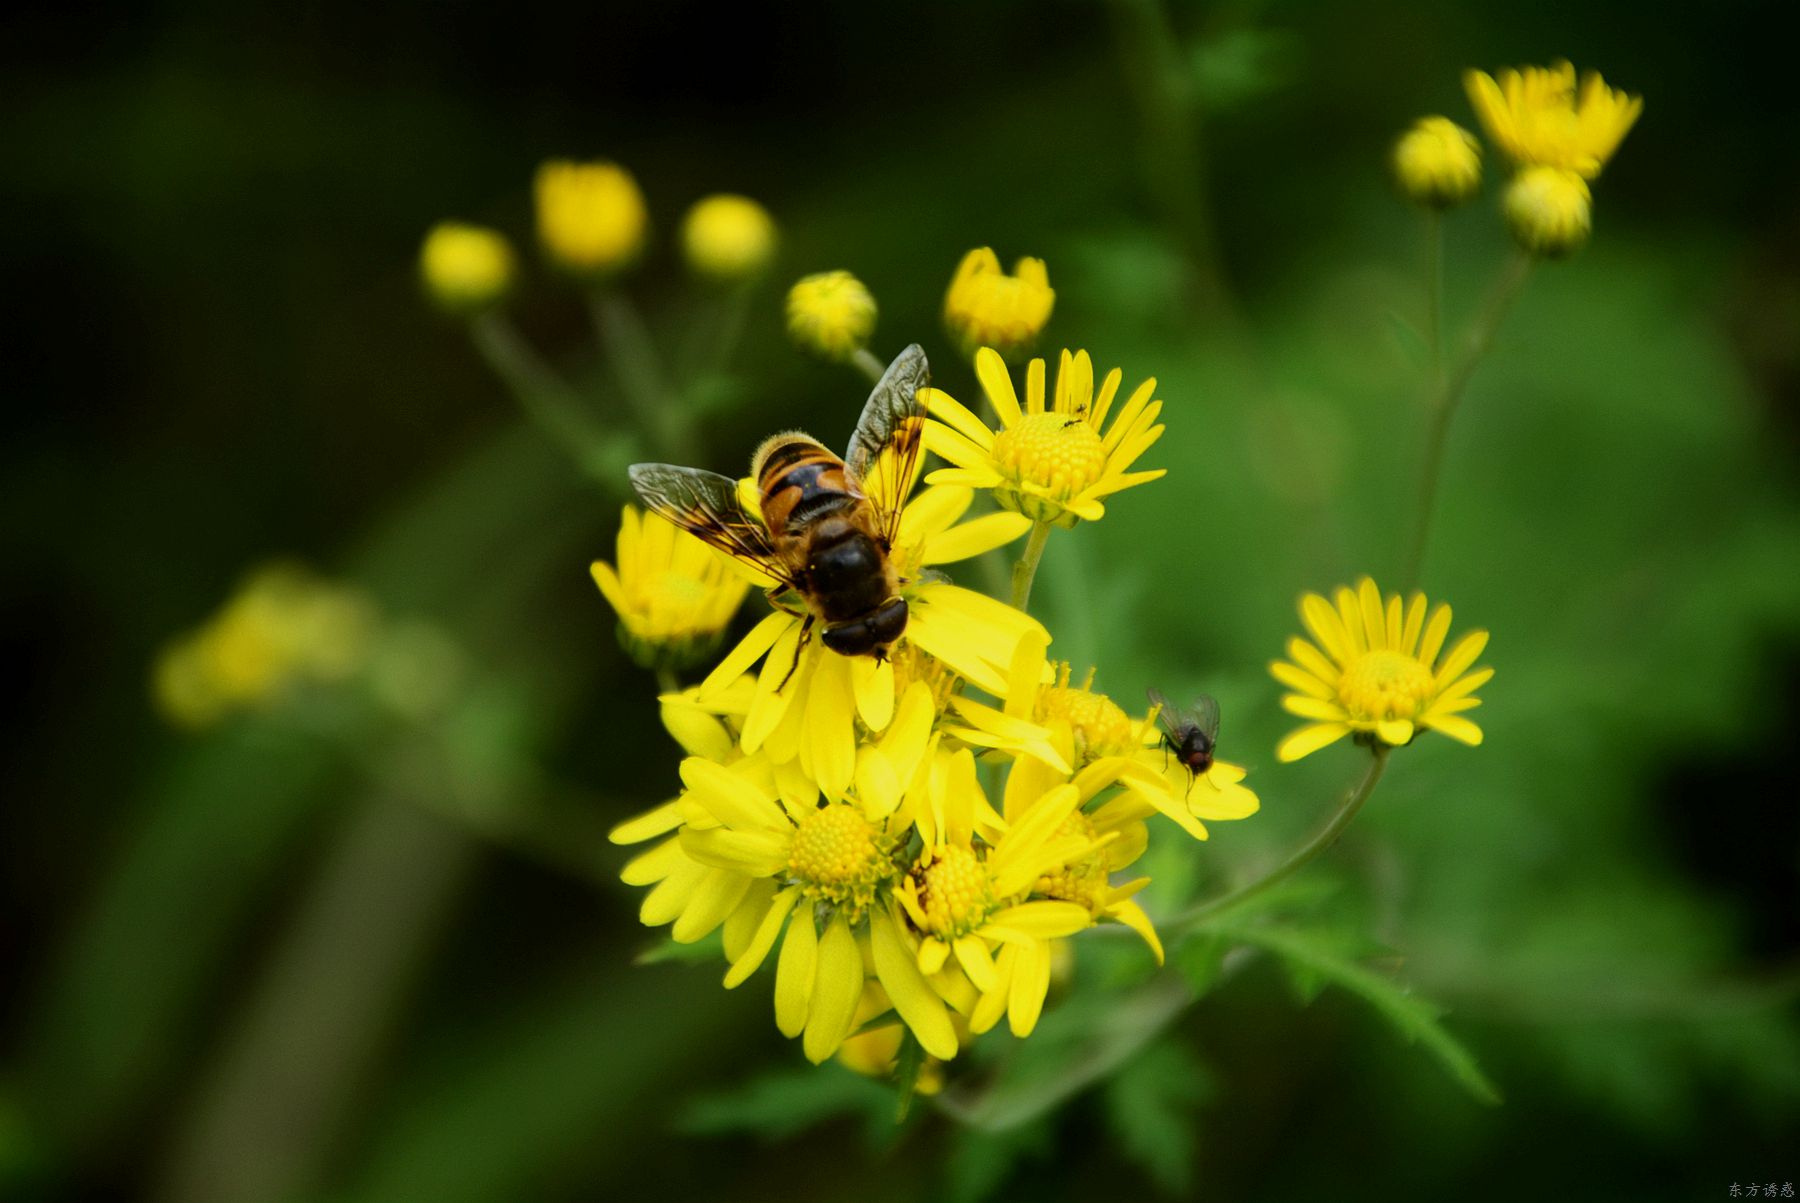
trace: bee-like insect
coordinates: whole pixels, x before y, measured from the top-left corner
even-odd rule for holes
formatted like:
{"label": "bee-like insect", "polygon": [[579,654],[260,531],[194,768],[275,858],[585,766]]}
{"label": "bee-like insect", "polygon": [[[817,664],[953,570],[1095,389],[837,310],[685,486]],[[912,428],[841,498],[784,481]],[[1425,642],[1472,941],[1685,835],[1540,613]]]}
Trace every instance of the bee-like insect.
{"label": "bee-like insect", "polygon": [[[922,450],[925,406],[918,394],[929,378],[926,356],[916,343],[898,355],[871,393],[842,460],[809,435],[792,431],[771,437],[756,450],[750,471],[760,498],[760,521],[740,501],[737,481],[714,472],[663,464],[640,464],[630,467],[630,480],[646,506],[715,547],[750,563],[778,583],[769,593],[771,602],[786,609],[782,597],[791,591],[806,607],[801,647],[818,622],[825,646],[842,655],[883,657],[907,626],[908,610],[891,556],[904,498]],[[885,451],[892,454],[879,501],[865,494],[863,483]]]}
{"label": "bee-like insect", "polygon": [[1171,753],[1188,770],[1191,784],[1194,778],[1205,773],[1212,765],[1220,722],[1220,709],[1215,699],[1207,695],[1199,697],[1192,708],[1182,710],[1174,707],[1160,691],[1153,688],[1147,691],[1150,702],[1158,708],[1158,720],[1163,730],[1162,742],[1166,752]]}

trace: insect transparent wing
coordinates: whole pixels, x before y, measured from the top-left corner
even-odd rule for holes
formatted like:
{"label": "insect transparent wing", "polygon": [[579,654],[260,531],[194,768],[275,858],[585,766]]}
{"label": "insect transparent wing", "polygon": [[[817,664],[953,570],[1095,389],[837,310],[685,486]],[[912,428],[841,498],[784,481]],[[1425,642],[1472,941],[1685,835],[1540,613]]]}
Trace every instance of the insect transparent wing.
{"label": "insect transparent wing", "polygon": [[[926,406],[919,393],[929,381],[929,366],[925,353],[917,343],[904,349],[887,369],[869,397],[844,457],[849,477],[875,501],[881,512],[881,527],[890,544],[896,534],[903,503],[922,452]],[[891,458],[880,467],[885,478],[877,488],[864,484],[884,452],[891,449]]]}
{"label": "insect transparent wing", "polygon": [[1220,708],[1217,700],[1210,695],[1203,695],[1197,699],[1189,717],[1206,736],[1209,744],[1216,744],[1220,723]]}
{"label": "insect transparent wing", "polygon": [[777,558],[766,527],[743,508],[738,496],[736,480],[700,469],[663,464],[637,464],[628,469],[633,487],[649,509],[716,548],[744,560],[788,588],[797,587],[791,573]]}
{"label": "insect transparent wing", "polygon": [[1158,724],[1172,737],[1179,738],[1181,715],[1160,690],[1152,687],[1146,691],[1150,703],[1158,709]]}

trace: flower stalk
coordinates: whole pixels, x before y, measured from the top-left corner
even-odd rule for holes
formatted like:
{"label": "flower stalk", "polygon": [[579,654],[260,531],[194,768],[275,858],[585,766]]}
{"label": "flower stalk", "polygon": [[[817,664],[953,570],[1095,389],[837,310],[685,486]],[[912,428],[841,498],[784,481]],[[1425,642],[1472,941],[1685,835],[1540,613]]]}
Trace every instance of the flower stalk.
{"label": "flower stalk", "polygon": [[1378,742],[1372,745],[1372,756],[1361,779],[1346,793],[1338,809],[1311,839],[1270,872],[1227,893],[1189,909],[1165,926],[1166,930],[1177,933],[1193,930],[1210,918],[1241,905],[1287,880],[1332,847],[1367,802],[1383,775],[1391,749]]}
{"label": "flower stalk", "polygon": [[[1409,590],[1418,586],[1431,531],[1449,427],[1468,383],[1530,275],[1534,260],[1530,255],[1519,251],[1510,259],[1490,293],[1488,301],[1471,330],[1463,354],[1447,377],[1435,370],[1437,380],[1428,409],[1428,427],[1415,522],[1401,577],[1404,589]],[[1441,298],[1441,289],[1434,288],[1434,293]]]}
{"label": "flower stalk", "polygon": [[1035,576],[1044,551],[1051,528],[1051,523],[1040,520],[1033,524],[1025,547],[1013,568],[1011,580],[1011,603],[1014,608],[1023,612],[1028,612],[1028,604]]}

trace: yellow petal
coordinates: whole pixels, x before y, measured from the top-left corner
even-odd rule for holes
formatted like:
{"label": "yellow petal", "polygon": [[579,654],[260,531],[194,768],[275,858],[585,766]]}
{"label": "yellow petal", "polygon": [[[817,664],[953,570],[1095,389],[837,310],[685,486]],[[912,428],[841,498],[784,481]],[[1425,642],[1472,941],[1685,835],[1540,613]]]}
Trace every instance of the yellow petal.
{"label": "yellow petal", "polygon": [[714,869],[724,869],[754,877],[771,876],[781,871],[789,859],[791,842],[788,836],[761,830],[738,830],[725,827],[697,830],[690,827],[683,830],[680,837],[682,850],[691,860]]}
{"label": "yellow petal", "polygon": [[749,944],[725,972],[725,989],[732,990],[739,986],[769,958],[769,952],[799,897],[799,886],[791,886],[777,895],[763,915]]}
{"label": "yellow petal", "polygon": [[778,959],[774,998],[776,1023],[779,1030],[790,1038],[800,1035],[805,1028],[813,997],[817,952],[817,934],[811,905],[797,909],[789,923]]}
{"label": "yellow petal", "polygon": [[671,928],[671,936],[677,943],[693,943],[703,938],[719,927],[742,900],[753,878],[731,869],[713,868],[700,882],[688,904]]}
{"label": "yellow petal", "polygon": [[1008,999],[1008,1016],[1010,1028],[1015,1036],[1023,1038],[1030,1035],[1040,1015],[1049,984],[1049,948],[1041,942],[1017,946],[1018,962],[1014,972]]}
{"label": "yellow petal", "polygon": [[675,829],[684,821],[680,800],[672,800],[639,815],[618,824],[609,831],[608,840],[615,844],[628,845],[642,842]]}
{"label": "yellow petal", "polygon": [[942,390],[933,388],[923,392],[932,416],[950,427],[984,451],[991,451],[994,434],[983,421],[971,411]]}
{"label": "yellow petal", "polygon": [[1304,624],[1324,651],[1340,666],[1346,664],[1355,654],[1341,618],[1326,599],[1318,594],[1308,593],[1301,598],[1301,616]]}
{"label": "yellow petal", "polygon": [[897,1012],[916,1036],[927,1053],[942,1060],[954,1058],[958,1048],[958,1040],[942,1001],[922,975],[893,914],[887,911],[872,911],[870,917],[871,948],[877,977]]}
{"label": "yellow petal", "polygon": [[699,695],[703,700],[725,692],[758,660],[763,657],[789,627],[798,627],[799,620],[781,610],[766,616],[724,657],[703,682],[699,689]]}
{"label": "yellow petal", "polygon": [[955,940],[954,949],[958,961],[977,990],[984,993],[993,990],[997,984],[996,968],[985,942],[977,936],[967,935]]}
{"label": "yellow petal", "polygon": [[812,1063],[819,1064],[834,1054],[850,1031],[863,983],[863,965],[860,951],[841,911],[832,920],[818,946],[813,995],[804,1031],[803,1052]]}
{"label": "yellow petal", "polygon": [[1010,511],[997,511],[961,524],[931,538],[926,545],[923,563],[928,566],[944,564],[965,560],[1013,542],[1030,529],[1032,522],[1025,515]]}
{"label": "yellow petal", "polygon": [[977,352],[975,359],[976,374],[989,401],[1003,427],[1015,426],[1021,419],[1021,410],[1009,375],[1003,360],[993,349],[984,347]]}
{"label": "yellow petal", "polygon": [[1285,737],[1277,747],[1277,759],[1284,763],[1293,762],[1350,734],[1351,728],[1344,723],[1318,723],[1301,728]]}
{"label": "yellow petal", "polygon": [[1394,719],[1379,721],[1376,725],[1376,734],[1385,743],[1397,747],[1407,744],[1413,737],[1415,728],[1411,721]]}
{"label": "yellow petal", "polygon": [[1109,914],[1141,936],[1152,951],[1157,965],[1162,965],[1164,961],[1164,950],[1159,936],[1145,911],[1135,901],[1126,900],[1113,903],[1108,909]]}
{"label": "yellow petal", "polygon": [[1423,664],[1428,666],[1434,663],[1447,635],[1452,617],[1451,607],[1446,604],[1440,604],[1432,612],[1424,630],[1422,642],[1417,654],[1417,659]]}
{"label": "yellow petal", "polygon": [[746,831],[784,832],[790,827],[782,809],[742,775],[704,758],[690,757],[681,762],[680,775],[688,790],[686,801],[702,808],[724,825]]}
{"label": "yellow petal", "polygon": [[1440,689],[1454,681],[1458,676],[1472,665],[1486,647],[1489,640],[1489,633],[1484,630],[1476,630],[1463,636],[1447,655],[1436,673],[1436,683]]}
{"label": "yellow petal", "polygon": [[1483,734],[1480,728],[1472,721],[1453,715],[1439,715],[1430,719],[1429,727],[1470,746],[1479,746],[1483,740]]}

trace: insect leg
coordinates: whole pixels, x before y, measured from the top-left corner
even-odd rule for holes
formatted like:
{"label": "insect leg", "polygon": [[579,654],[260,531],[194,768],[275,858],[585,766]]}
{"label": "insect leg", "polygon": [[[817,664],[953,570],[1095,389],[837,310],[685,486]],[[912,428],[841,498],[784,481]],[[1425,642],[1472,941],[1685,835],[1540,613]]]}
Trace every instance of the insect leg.
{"label": "insect leg", "polygon": [[778,694],[784,689],[795,674],[801,662],[803,654],[812,635],[815,619],[810,612],[803,620],[800,636],[796,643],[793,662],[774,692]]}

